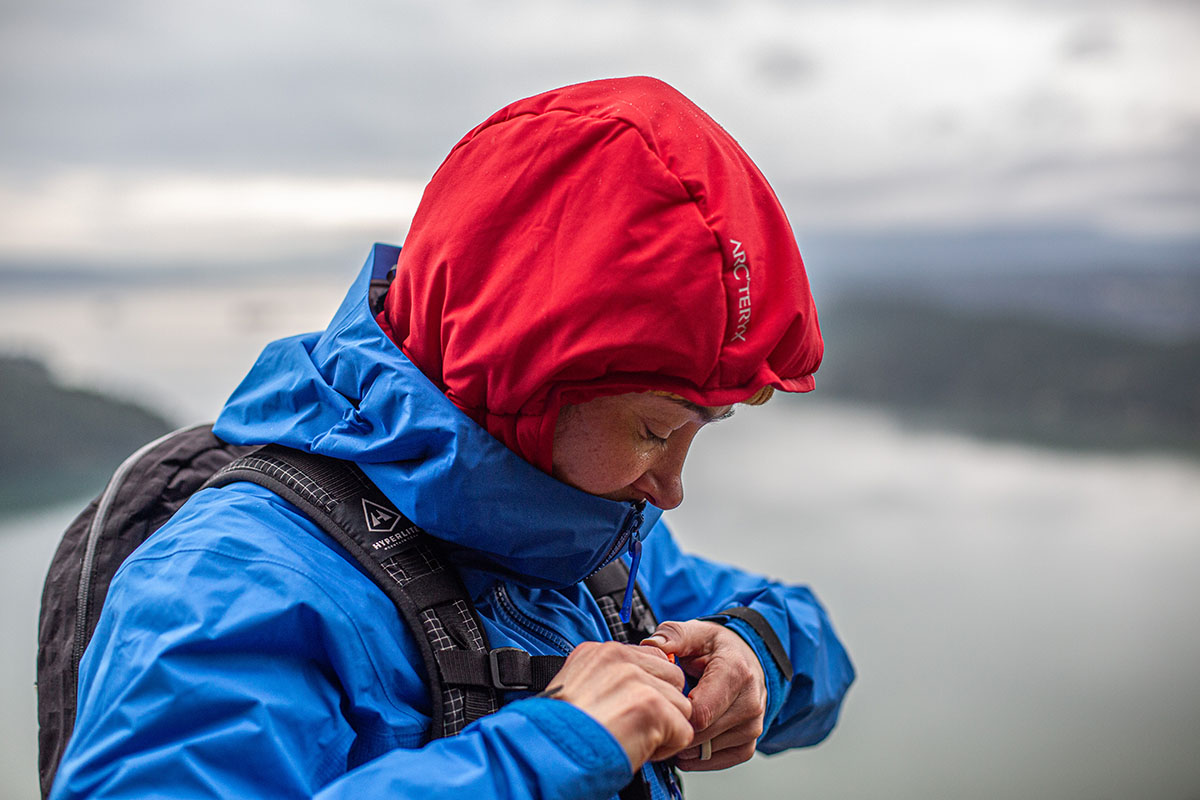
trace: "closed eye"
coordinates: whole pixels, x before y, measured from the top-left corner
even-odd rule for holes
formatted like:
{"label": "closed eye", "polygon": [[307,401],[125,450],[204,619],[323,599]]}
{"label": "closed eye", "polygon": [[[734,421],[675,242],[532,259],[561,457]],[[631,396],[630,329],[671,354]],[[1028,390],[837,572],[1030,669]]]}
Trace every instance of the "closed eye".
{"label": "closed eye", "polygon": [[667,437],[657,435],[647,427],[643,429],[642,437],[646,440],[661,445],[665,445],[668,441]]}

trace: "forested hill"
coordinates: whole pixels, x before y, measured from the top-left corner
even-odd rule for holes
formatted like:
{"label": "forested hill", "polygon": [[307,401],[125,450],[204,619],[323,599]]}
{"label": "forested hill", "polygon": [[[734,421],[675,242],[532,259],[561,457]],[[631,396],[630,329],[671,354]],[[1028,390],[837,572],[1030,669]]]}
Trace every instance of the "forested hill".
{"label": "forested hill", "polygon": [[[1200,340],[1165,341],[1072,326],[1004,311],[970,311],[921,300],[863,296],[838,300],[820,308],[827,355],[818,376],[819,397],[861,402],[888,408],[917,424],[993,437],[1069,447],[1120,450],[1168,450],[1200,458]],[[61,386],[42,364],[27,358],[0,355],[0,515],[74,498],[81,502],[98,491],[116,466],[137,447],[171,429],[167,421],[142,407],[93,392]]]}
{"label": "forested hill", "polygon": [[858,297],[822,307],[822,328],[826,341],[826,360],[817,376],[821,396],[861,401],[893,408],[912,421],[933,427],[957,429],[982,435],[1073,447],[1116,449],[1166,449],[1200,457],[1200,340],[1164,341],[1067,325],[1011,312],[972,312],[912,299]]}
{"label": "forested hill", "polygon": [[82,502],[100,490],[111,473],[135,448],[171,429],[163,418],[134,404],[58,384],[42,364],[29,358],[0,355],[0,515],[77,497]]}

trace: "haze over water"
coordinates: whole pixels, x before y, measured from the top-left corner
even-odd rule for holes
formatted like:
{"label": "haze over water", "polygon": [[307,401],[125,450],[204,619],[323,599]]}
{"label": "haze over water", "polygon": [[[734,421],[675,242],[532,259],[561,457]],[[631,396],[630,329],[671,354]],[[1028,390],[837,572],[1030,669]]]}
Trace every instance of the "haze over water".
{"label": "haze over water", "polygon": [[[698,438],[686,475],[687,500],[667,518],[687,548],[784,579],[811,584],[828,608],[860,671],[837,731],[821,746],[687,781],[690,797],[933,798],[1196,798],[1200,792],[1200,625],[1200,464],[1167,456],[1078,454],[907,430],[879,411],[828,404],[817,395],[781,399],[709,428]],[[352,277],[347,274],[287,287],[161,287],[110,293],[28,293],[0,297],[0,346],[38,351],[65,377],[140,398],[183,422],[210,419],[262,345],[272,338],[324,326]],[[6,749],[0,751],[0,797],[36,797],[36,723],[32,688],[36,610],[44,569],[63,526],[81,503],[9,520],[0,525],[0,635],[8,644],[0,658],[0,708]]]}

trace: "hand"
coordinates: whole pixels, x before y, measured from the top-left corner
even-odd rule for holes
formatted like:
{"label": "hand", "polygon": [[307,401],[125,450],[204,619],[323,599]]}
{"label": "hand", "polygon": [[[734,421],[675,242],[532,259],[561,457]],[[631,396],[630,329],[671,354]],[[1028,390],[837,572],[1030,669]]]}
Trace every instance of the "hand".
{"label": "hand", "polygon": [[575,648],[546,690],[556,698],[572,703],[595,719],[611,733],[623,747],[635,772],[648,760],[664,760],[691,744],[693,730],[688,721],[692,705],[683,692],[685,675],[659,649],[611,642],[586,642]]}
{"label": "hand", "polygon": [[[747,761],[752,757],[758,737],[762,734],[767,698],[763,669],[753,649],[735,632],[716,622],[694,620],[685,622],[668,621],[659,625],[654,634],[641,643],[659,648],[665,653],[674,655],[684,671],[699,679],[689,695],[692,705],[690,721],[695,731],[691,746],[677,755],[677,766],[684,771],[719,770]],[[712,754],[710,760],[700,760],[701,744],[711,742]]]}

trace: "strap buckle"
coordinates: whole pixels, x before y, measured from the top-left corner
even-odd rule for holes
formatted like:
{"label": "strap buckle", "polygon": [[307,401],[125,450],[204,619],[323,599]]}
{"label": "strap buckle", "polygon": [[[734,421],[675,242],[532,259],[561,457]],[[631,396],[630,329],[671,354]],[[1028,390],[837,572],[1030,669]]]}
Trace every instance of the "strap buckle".
{"label": "strap buckle", "polygon": [[488,652],[488,664],[493,687],[500,689],[512,691],[518,691],[531,689],[532,685],[529,681],[513,684],[505,683],[501,676],[500,654],[506,652],[513,652],[528,657],[528,653],[516,647],[501,647],[493,649]]}

